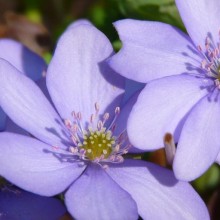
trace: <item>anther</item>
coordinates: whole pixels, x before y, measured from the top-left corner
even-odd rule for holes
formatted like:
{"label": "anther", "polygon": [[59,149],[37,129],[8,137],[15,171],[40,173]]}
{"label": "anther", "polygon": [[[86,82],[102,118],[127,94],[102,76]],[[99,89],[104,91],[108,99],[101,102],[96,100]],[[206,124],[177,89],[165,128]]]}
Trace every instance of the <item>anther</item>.
{"label": "anther", "polygon": [[100,129],[104,126],[103,125],[102,121],[99,121],[97,125],[97,129],[101,130]]}
{"label": "anther", "polygon": [[76,147],[70,147],[70,152],[74,154],[78,153],[78,148]]}
{"label": "anther", "polygon": [[98,114],[100,108],[98,103],[96,101],[95,105],[95,109]]}
{"label": "anther", "polygon": [[106,170],[110,167],[106,164],[101,167],[105,170]]}
{"label": "anther", "polygon": [[109,118],[109,113],[105,113],[103,117],[104,121],[108,120]]}
{"label": "anther", "polygon": [[202,64],[202,68],[205,69],[206,68],[206,64],[207,64],[206,60],[203,60],[201,64]]}
{"label": "anther", "polygon": [[95,115],[93,113],[90,118],[90,122],[93,123],[95,119]]}
{"label": "anther", "polygon": [[217,79],[214,81],[217,88],[220,89],[220,80],[218,79]]}
{"label": "anther", "polygon": [[120,148],[120,145],[116,145],[114,149],[115,152],[119,152]]}
{"label": "anther", "polygon": [[78,112],[77,115],[77,119],[79,120],[83,119],[82,118],[81,112]]}
{"label": "anther", "polygon": [[77,119],[77,115],[75,111],[74,112],[73,110],[72,115],[74,118],[75,119]]}
{"label": "anther", "polygon": [[202,49],[200,45],[197,46],[197,47],[200,52],[202,52]]}
{"label": "anther", "polygon": [[51,147],[55,150],[58,150],[60,148],[57,146],[53,146]]}
{"label": "anther", "polygon": [[115,113],[116,115],[120,113],[120,107],[116,107],[115,109]]}
{"label": "anther", "polygon": [[78,126],[75,122],[72,127],[72,131],[76,133],[78,130]]}
{"label": "anther", "polygon": [[72,124],[70,120],[66,119],[64,121],[65,126],[69,129],[72,127]]}

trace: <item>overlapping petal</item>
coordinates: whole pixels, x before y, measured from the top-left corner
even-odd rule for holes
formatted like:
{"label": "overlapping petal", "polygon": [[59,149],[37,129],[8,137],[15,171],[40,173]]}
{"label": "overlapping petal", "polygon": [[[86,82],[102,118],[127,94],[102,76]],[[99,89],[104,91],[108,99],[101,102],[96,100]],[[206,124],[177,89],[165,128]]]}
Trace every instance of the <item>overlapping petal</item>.
{"label": "overlapping petal", "polygon": [[127,127],[127,122],[131,111],[133,107],[137,100],[138,96],[140,93],[140,91],[137,91],[127,102],[120,110],[120,112],[117,117],[115,122],[116,126],[114,130],[114,135],[118,136],[119,135],[124,131],[126,131]]}
{"label": "overlapping petal", "polygon": [[62,146],[67,139],[64,132],[60,118],[42,92],[36,85],[36,84],[27,77],[23,75],[15,68],[6,61],[2,59],[0,61],[0,95],[0,104],[9,117],[18,125],[26,130],[34,136],[51,145],[56,146]]}
{"label": "overlapping petal", "polygon": [[215,161],[216,161],[216,164],[217,162],[220,166],[220,154],[219,152]]}
{"label": "overlapping petal", "polygon": [[109,60],[109,63],[112,68],[121,74],[131,79],[141,82],[146,82],[150,80],[167,76],[180,74],[189,71],[195,71],[201,64],[201,58],[196,51],[196,49],[188,36],[176,28],[166,24],[155,22],[126,19],[119,21],[114,24],[118,32],[123,45],[121,50]]}
{"label": "overlapping petal", "polygon": [[46,79],[47,78],[43,77],[42,78],[36,81],[36,83],[41,90],[44,94],[45,96],[51,103],[53,105],[52,101],[47,89],[46,83]]}
{"label": "overlapping petal", "polygon": [[178,8],[179,12],[187,30],[187,31],[197,47],[199,44],[203,49],[205,45],[205,40],[208,35],[214,42],[217,45],[216,43],[219,42],[220,18],[219,16],[220,6],[220,1],[216,0],[181,0],[176,0],[176,4]]}
{"label": "overlapping petal", "polygon": [[168,132],[170,133],[174,133],[175,140],[178,141],[180,130],[182,126],[182,123],[189,110],[204,96],[208,93],[206,89],[202,87],[204,83],[203,79],[185,75],[168,77],[158,80],[153,81],[146,86],[139,96],[137,101],[131,112],[128,122],[128,133],[131,143],[138,148],[145,150],[151,150],[163,147],[163,135]]}
{"label": "overlapping petal", "polygon": [[[15,66],[21,73],[26,75],[36,81],[42,77],[42,73],[46,70],[47,66],[45,62],[41,57],[30,50],[25,46],[20,43],[15,41],[11,39],[1,39],[0,42],[0,58],[2,58],[6,60]],[[6,121],[6,116],[4,112],[0,109],[0,130],[4,130]]]}
{"label": "overlapping petal", "polygon": [[[127,124],[130,113],[134,105],[137,100],[139,93],[140,95],[140,89],[139,91],[135,91],[137,92],[128,100],[127,101],[126,105],[125,103],[124,105],[116,119],[115,124],[116,125],[114,131],[114,136],[118,137],[122,135],[123,133],[124,139],[123,144],[129,146],[130,146],[130,143],[127,137]],[[129,152],[132,153],[138,153],[142,152],[141,150],[136,148],[133,146],[132,145],[129,149]]]}
{"label": "overlapping petal", "polygon": [[177,149],[175,157],[173,166],[175,174],[178,179],[190,181],[202,175],[214,162],[220,150],[220,138],[219,134],[220,128],[220,100],[215,100],[214,93],[212,98],[205,97],[193,108],[186,121],[183,127]]}
{"label": "overlapping petal", "polygon": [[176,180],[172,172],[166,169],[153,164],[138,160],[126,160],[123,164],[123,166],[117,165],[108,169],[107,172],[120,186],[128,192],[137,203],[138,211],[142,218],[154,220],[161,219],[168,219],[172,220],[181,219],[201,219],[208,220],[209,216],[208,211],[203,201],[193,189],[190,184]]}
{"label": "overlapping petal", "polygon": [[28,136],[31,136],[28,132],[23,129],[16,124],[9,118],[7,118],[6,122],[6,126],[5,131],[12,133],[20,134]]}
{"label": "overlapping petal", "polygon": [[0,106],[0,131],[4,130],[6,125],[6,115],[2,109],[1,108]]}
{"label": "overlapping petal", "polygon": [[50,146],[41,142],[36,139],[20,135],[4,132],[0,133],[0,175],[2,176],[14,184],[28,191],[41,195],[47,196],[51,196],[62,192],[82,173],[85,168],[83,165],[76,162],[66,162],[62,160],[62,155],[57,152]]}
{"label": "overlapping petal", "polygon": [[5,188],[0,190],[0,216],[2,220],[38,220],[59,219],[65,214],[66,210],[63,204],[59,200],[54,198],[44,197],[24,191],[15,187],[6,186]]}
{"label": "overlapping petal", "polygon": [[67,192],[65,196],[66,205],[70,213],[77,219],[92,219],[97,220],[101,219],[106,220],[118,219],[122,220],[137,219],[138,217],[137,209],[136,205],[134,201],[129,194],[120,187],[108,176],[102,168],[97,165],[90,165],[85,172],[80,178],[76,180]]}
{"label": "overlapping petal", "polygon": [[[109,41],[101,32],[91,25],[79,25],[66,31],[61,37],[59,41],[53,58],[49,66],[47,76],[47,85],[49,92],[56,107],[62,118],[70,118],[72,111],[81,112],[83,122],[88,122],[92,113],[94,113],[94,107],[95,103],[98,103],[100,107],[100,113],[107,109],[108,112],[113,112],[110,103],[115,100],[115,98],[123,92],[124,80],[123,78],[112,71],[105,62],[105,59],[112,55],[113,51],[112,47]],[[120,99],[114,102],[115,106],[120,105]]]}
{"label": "overlapping petal", "polygon": [[6,60],[12,64],[14,66],[22,73],[26,75],[35,81],[41,78],[44,71],[46,71],[47,66],[45,62],[41,57],[30,50],[25,46],[20,43],[10,39],[1,39],[0,42],[0,57]]}
{"label": "overlapping petal", "polygon": [[146,84],[144,83],[139,83],[139,82],[127,79],[126,78],[125,85],[125,95],[124,93],[123,103],[125,103],[137,92],[141,90],[145,87]]}

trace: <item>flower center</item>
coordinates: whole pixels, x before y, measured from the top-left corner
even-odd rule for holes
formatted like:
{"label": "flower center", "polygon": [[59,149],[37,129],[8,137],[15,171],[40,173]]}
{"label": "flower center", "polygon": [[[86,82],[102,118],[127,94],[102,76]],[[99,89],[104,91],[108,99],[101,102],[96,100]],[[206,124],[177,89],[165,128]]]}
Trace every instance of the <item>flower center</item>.
{"label": "flower center", "polygon": [[86,151],[85,155],[86,157],[91,160],[95,160],[97,158],[103,157],[103,159],[107,159],[111,154],[113,150],[115,142],[115,138],[112,135],[111,131],[106,132],[103,130],[104,131],[100,131],[96,130],[98,131],[90,131],[89,134],[85,135],[84,135],[82,144],[80,144],[80,148]]}
{"label": "flower center", "polygon": [[110,115],[109,113],[105,113],[102,117],[100,117],[98,104],[96,102],[95,107],[95,114],[91,115],[88,125],[84,126],[82,124],[82,117],[80,112],[76,113],[77,112],[72,112],[73,120],[66,119],[64,122],[66,127],[69,131],[70,136],[73,145],[69,149],[71,154],[79,156],[80,159],[84,160],[88,160],[96,163],[105,162],[111,162],[116,163],[123,162],[123,158],[122,155],[127,153],[130,146],[127,136],[126,130],[122,131],[119,135],[114,135],[116,127],[116,120],[120,112],[120,108],[118,107],[115,108],[115,114],[109,126],[106,126],[106,122],[109,121]]}

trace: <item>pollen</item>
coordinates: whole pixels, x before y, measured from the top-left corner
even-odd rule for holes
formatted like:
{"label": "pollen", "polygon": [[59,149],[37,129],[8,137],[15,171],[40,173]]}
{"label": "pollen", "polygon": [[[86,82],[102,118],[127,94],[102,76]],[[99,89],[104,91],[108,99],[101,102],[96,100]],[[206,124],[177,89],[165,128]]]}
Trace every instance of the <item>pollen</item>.
{"label": "pollen", "polygon": [[113,147],[115,142],[115,138],[111,135],[110,137],[109,133],[97,131],[90,131],[84,138],[83,145],[78,147],[82,148],[81,149],[85,150],[85,157],[92,161],[96,159],[97,158],[103,157],[103,159],[106,159],[111,155]]}

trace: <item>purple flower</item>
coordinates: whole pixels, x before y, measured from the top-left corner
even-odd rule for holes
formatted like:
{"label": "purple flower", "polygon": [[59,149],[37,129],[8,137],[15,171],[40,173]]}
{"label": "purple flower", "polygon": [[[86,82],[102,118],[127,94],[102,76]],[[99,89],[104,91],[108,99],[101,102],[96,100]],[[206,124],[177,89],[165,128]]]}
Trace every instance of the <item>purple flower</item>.
{"label": "purple flower", "polygon": [[59,219],[65,214],[66,210],[63,204],[58,199],[46,197],[39,196],[22,190],[14,186],[6,185],[0,188],[0,219],[3,220],[41,220],[46,220],[50,219],[51,220]]}
{"label": "purple flower", "polygon": [[[15,66],[22,73],[26,75],[35,81],[41,80],[42,74],[45,70],[46,72],[46,65],[44,61],[41,57],[34,53],[26,47],[18,42],[15,41],[10,39],[1,39],[0,42],[0,58],[2,58],[6,60]],[[0,107],[0,131],[4,129],[5,129],[6,123],[6,116]]]}
{"label": "purple flower", "polygon": [[5,132],[0,133],[0,174],[11,182],[28,191],[46,196],[53,196],[66,190],[65,197],[65,203],[70,213],[77,219],[137,219],[139,214],[145,219],[202,219],[209,219],[207,210],[203,202],[198,195],[188,183],[177,181],[171,171],[165,169],[147,162],[125,158],[127,152],[132,149],[127,139],[126,131],[127,117],[136,98],[132,98],[120,112],[119,106],[123,96],[124,79],[111,70],[104,61],[113,54],[112,46],[105,36],[89,23],[69,28],[60,38],[53,58],[49,66],[46,77],[48,89],[56,111],[37,86],[28,78],[20,73],[12,66],[4,60],[0,60],[0,92],[5,95],[0,97],[0,103],[2,107],[12,120],[36,138]]}
{"label": "purple flower", "polygon": [[[208,2],[204,0],[175,0],[179,11],[188,32],[189,36],[172,26],[158,22],[153,22],[130,20],[124,20],[116,22],[115,26],[118,31],[123,44],[123,49],[109,61],[111,66],[117,71],[132,79],[145,83],[151,80],[156,79],[148,84],[140,95],[136,104],[131,113],[128,125],[128,133],[130,140],[134,145],[143,150],[152,150],[157,149],[163,146],[163,135],[167,132],[172,133],[178,145],[173,165],[174,172],[177,178],[183,180],[193,180],[201,175],[213,164],[220,150],[220,138],[219,134],[220,126],[220,98],[219,94],[220,84],[220,43],[219,39],[220,21],[219,17],[220,1],[214,0]],[[144,124],[140,125],[144,120]]]}

